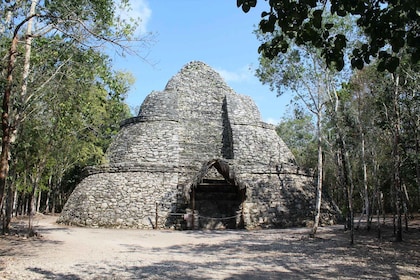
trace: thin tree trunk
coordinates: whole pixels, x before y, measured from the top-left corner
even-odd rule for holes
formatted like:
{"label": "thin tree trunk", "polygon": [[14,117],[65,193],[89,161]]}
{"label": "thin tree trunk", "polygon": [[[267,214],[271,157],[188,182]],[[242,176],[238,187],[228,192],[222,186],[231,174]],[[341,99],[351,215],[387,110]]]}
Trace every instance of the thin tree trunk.
{"label": "thin tree trunk", "polygon": [[16,188],[15,187],[14,194],[14,198],[13,211],[15,214],[13,215],[17,216],[18,214],[18,192]]}
{"label": "thin tree trunk", "polygon": [[354,186],[352,178],[352,173],[349,158],[348,153],[349,152],[345,151],[345,156],[344,160],[345,160],[347,164],[346,165],[347,169],[346,172],[348,176],[348,183],[349,183],[347,187],[348,193],[349,217],[350,219],[349,224],[350,222],[350,244],[353,245],[354,243],[354,217],[353,198]]}
{"label": "thin tree trunk", "polygon": [[[360,135],[361,152],[361,156],[363,176],[363,196],[364,204],[362,213],[360,218],[361,219],[365,212],[366,215],[366,226],[367,230],[370,230],[370,209],[369,192],[368,188],[367,167],[366,159],[365,144],[365,134],[364,129],[362,123],[362,94],[360,91],[356,91],[358,104],[357,109],[357,116]],[[360,221],[359,219],[359,225]]]}
{"label": "thin tree trunk", "polygon": [[34,231],[33,230],[33,221],[32,221],[35,216],[36,212],[36,198],[35,196],[38,191],[39,187],[38,186],[39,182],[37,174],[33,181],[33,188],[31,194],[30,192],[29,205],[29,214],[28,212],[29,218],[29,232],[31,235]]}
{"label": "thin tree trunk", "polygon": [[354,243],[354,219],[353,198],[354,186],[352,174],[351,166],[348,153],[345,140],[344,139],[340,129],[337,127],[338,131],[338,135],[339,139],[338,140],[340,148],[340,152],[341,156],[340,158],[341,162],[342,174],[343,178],[342,179],[345,190],[345,194],[347,199],[346,203],[347,211],[347,215],[346,226],[350,231],[350,244],[353,245]]}
{"label": "thin tree trunk", "polygon": [[46,214],[49,214],[50,212],[49,205],[51,193],[51,191],[50,189],[47,193],[45,205],[45,210],[44,210]]}
{"label": "thin tree trunk", "polygon": [[337,130],[339,147],[340,151],[342,172],[343,177],[342,179],[345,190],[347,201],[347,226],[350,230],[350,244],[353,245],[354,243],[354,219],[353,198],[354,186],[350,160],[344,136],[343,130],[341,129],[339,115],[339,108],[340,112],[344,112],[343,104],[339,100],[336,90],[331,92],[334,93],[333,97],[330,93],[330,99],[334,107],[334,112],[333,117],[335,121],[335,126]]}
{"label": "thin tree trunk", "polygon": [[15,201],[14,210],[14,215],[16,218],[19,214],[21,210],[20,196],[18,194],[17,190],[15,190],[14,201]]}
{"label": "thin tree trunk", "polygon": [[319,225],[321,210],[322,194],[322,190],[323,180],[322,182],[323,174],[323,170],[322,149],[321,128],[321,112],[322,111],[318,110],[317,118],[317,122],[318,154],[318,164],[317,177],[316,202],[316,206],[315,210],[316,212],[315,216],[314,223],[311,234],[314,237],[317,231]]}
{"label": "thin tree trunk", "polygon": [[405,228],[407,232],[408,230],[408,224],[409,208],[410,200],[409,195],[405,184],[403,181],[402,186],[402,192],[404,193],[403,206],[404,212],[404,216]]}
{"label": "thin tree trunk", "polygon": [[416,169],[416,180],[418,193],[417,196],[417,201],[419,208],[420,206],[420,146],[419,133],[416,133],[416,138],[415,153],[416,163],[415,161]]}
{"label": "thin tree trunk", "polygon": [[420,207],[420,159],[420,142],[419,137],[417,132],[416,135],[416,157],[415,155],[416,163],[416,174],[417,192],[417,205],[419,205]]}
{"label": "thin tree trunk", "polygon": [[343,150],[340,143],[340,148],[337,152],[337,163],[339,172],[340,180],[340,185],[343,189],[342,193],[344,197],[345,216],[344,229],[345,231],[349,229],[350,229],[349,219],[349,215],[350,211],[349,210],[348,203],[347,180],[347,176],[345,166],[343,151]]}
{"label": "thin tree trunk", "polygon": [[46,214],[50,213],[49,202],[50,204],[50,199],[52,191],[52,176],[50,176],[48,180],[48,190],[45,203],[45,212]]}
{"label": "thin tree trunk", "polygon": [[55,186],[52,192],[52,201],[51,212],[54,216],[55,213],[56,205],[57,195],[57,191]]}
{"label": "thin tree trunk", "polygon": [[380,190],[379,171],[379,167],[377,162],[375,158],[373,160],[373,173],[374,171],[373,177],[376,178],[375,183],[376,202],[377,206],[376,212],[377,218],[377,235],[379,240],[381,241],[382,237],[381,227],[380,218],[380,214],[383,209],[383,194]]}
{"label": "thin tree trunk", "polygon": [[14,187],[10,185],[9,185],[7,189],[6,201],[5,208],[5,217],[6,215],[4,227],[4,232],[9,232],[10,228],[10,223],[12,218],[14,201]]}
{"label": "thin tree trunk", "polygon": [[[32,35],[33,17],[36,11],[36,7],[38,3],[38,0],[32,0],[30,9],[28,17],[30,18],[27,23],[27,26],[25,38],[25,52],[23,68],[22,77],[22,84],[21,88],[20,99],[21,105],[27,104],[26,94],[27,96],[28,77],[29,77],[31,57],[32,43]],[[15,121],[17,126],[21,119],[20,113],[22,112],[17,111],[15,115]]]}
{"label": "thin tree trunk", "polygon": [[401,166],[400,151],[399,147],[400,143],[400,118],[398,101],[399,91],[399,75],[393,75],[394,79],[394,84],[395,88],[393,101],[395,118],[394,123],[394,137],[393,148],[394,170],[394,178],[395,200],[395,208],[397,217],[396,241],[402,241],[402,205],[401,182],[401,173],[400,168]]}
{"label": "thin tree trunk", "polygon": [[29,215],[30,211],[30,195],[28,198],[28,195],[25,195],[25,206],[24,215]]}
{"label": "thin tree trunk", "polygon": [[37,197],[36,210],[37,213],[40,213],[40,208],[42,193],[43,192],[39,189],[37,193]]}
{"label": "thin tree trunk", "polygon": [[382,197],[382,193],[377,193],[377,203],[378,207],[377,212],[377,235],[380,242],[382,239],[381,225],[380,220],[380,213]]}
{"label": "thin tree trunk", "polygon": [[370,230],[371,225],[370,224],[370,211],[369,194],[368,185],[367,172],[367,168],[365,150],[365,136],[363,132],[361,134],[361,145],[362,155],[363,175],[364,195],[364,209],[366,214],[367,224],[367,230]]}

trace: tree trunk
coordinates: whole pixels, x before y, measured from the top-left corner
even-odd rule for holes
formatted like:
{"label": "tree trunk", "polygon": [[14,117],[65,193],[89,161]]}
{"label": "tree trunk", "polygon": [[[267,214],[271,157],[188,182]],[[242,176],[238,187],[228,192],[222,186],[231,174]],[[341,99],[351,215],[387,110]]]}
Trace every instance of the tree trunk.
{"label": "tree trunk", "polygon": [[14,194],[14,198],[13,211],[15,216],[19,215],[18,214],[18,192],[16,188],[15,189]]}
{"label": "tree trunk", "polygon": [[331,100],[333,100],[334,111],[333,118],[335,122],[335,127],[337,131],[338,137],[337,141],[339,146],[342,172],[342,181],[345,193],[347,200],[346,204],[347,206],[347,228],[350,229],[350,244],[353,245],[354,243],[354,219],[353,198],[353,194],[354,188],[352,172],[351,168],[351,164],[345,139],[345,134],[342,129],[341,126],[339,115],[340,112],[344,112],[343,104],[338,97],[337,92],[333,90],[334,96],[331,96]]}
{"label": "tree trunk", "polygon": [[[9,157],[10,136],[9,117],[9,110],[10,96],[13,84],[13,71],[17,55],[18,34],[18,30],[15,30],[14,35],[11,42],[7,59],[6,76],[6,82],[3,94],[2,111],[1,121],[2,123],[2,149],[0,155],[0,209],[3,209],[4,194],[6,187],[6,183],[9,167],[8,159]],[[12,9],[7,9],[5,20],[4,24],[1,26],[5,28],[9,25],[12,19]],[[2,27],[1,33],[5,31]],[[19,1],[16,1],[17,6]]]}
{"label": "tree trunk", "polygon": [[36,192],[37,194],[39,187],[38,188],[39,180],[38,182],[38,177],[37,175],[33,181],[33,188],[29,198],[29,214],[28,212],[29,218],[29,232],[32,233],[33,231],[33,221],[32,221],[36,213]]}
{"label": "tree trunk", "polygon": [[346,172],[348,176],[348,181],[349,183],[347,187],[348,193],[349,217],[350,219],[349,224],[350,222],[350,244],[353,245],[354,243],[354,217],[353,198],[354,186],[352,178],[352,173],[349,158],[348,153],[349,152],[345,151],[345,156],[344,160],[347,162],[347,166],[348,170]]}
{"label": "tree trunk", "polygon": [[13,129],[9,124],[10,98],[12,90],[13,84],[13,71],[16,60],[17,53],[18,35],[16,31],[9,50],[7,70],[7,74],[5,90],[3,96],[2,111],[2,149],[0,155],[0,205],[2,205],[5,190],[6,186],[7,178],[9,171],[9,158],[11,138],[11,130]]}
{"label": "tree trunk", "polygon": [[350,230],[350,244],[353,245],[354,243],[354,219],[353,198],[354,184],[353,184],[351,167],[347,149],[346,147],[346,143],[339,129],[338,140],[340,148],[340,156],[342,172],[342,182],[345,189],[345,193],[347,201],[346,202],[347,211],[346,224],[346,228]]}
{"label": "tree trunk", "polygon": [[6,201],[5,206],[5,223],[3,226],[4,232],[9,232],[10,228],[10,223],[12,218],[14,201],[14,193],[15,193],[13,185],[9,185],[7,189]]}
{"label": "tree trunk", "polygon": [[49,208],[51,193],[53,191],[49,190],[47,193],[45,204],[45,210],[44,210],[46,214],[49,214],[50,212],[50,206]]}
{"label": "tree trunk", "polygon": [[[383,194],[380,189],[380,181],[378,172],[379,168],[379,165],[375,158],[376,158],[376,153],[375,153],[373,161],[373,177],[376,178],[375,183],[375,195],[377,207],[376,211],[377,219],[377,235],[380,242],[382,240],[382,236],[380,218],[380,214],[384,212],[383,209]],[[372,206],[375,202],[375,200],[372,204]]]}
{"label": "tree trunk", "polygon": [[[27,26],[25,38],[25,52],[23,68],[22,77],[22,83],[20,97],[20,101],[22,105],[27,104],[27,97],[26,99],[27,91],[28,80],[30,69],[31,56],[32,44],[32,34],[33,18],[36,11],[36,7],[38,3],[38,0],[32,0],[30,9],[28,17],[29,19],[27,23]],[[20,111],[16,111],[15,118],[16,126],[21,121]]]}
{"label": "tree trunk", "polygon": [[[0,155],[0,206],[3,202],[4,192],[6,187],[8,174],[9,174],[9,166],[10,148],[12,141],[12,136],[16,134],[18,119],[18,114],[15,115],[15,121],[12,125],[10,122],[10,100],[14,81],[13,78],[13,73],[17,57],[18,35],[20,30],[25,23],[28,23],[26,38],[25,57],[22,89],[21,96],[26,95],[27,80],[29,72],[30,63],[30,54],[32,38],[32,20],[35,15],[35,9],[38,2],[37,0],[32,0],[29,15],[15,28],[11,44],[9,49],[9,53],[7,63],[6,83],[3,97],[2,110],[2,149]],[[5,221],[10,220],[9,217]]]}
{"label": "tree trunk", "polygon": [[46,214],[50,213],[50,209],[49,206],[51,194],[53,190],[52,189],[52,176],[50,176],[48,180],[48,188],[45,204],[45,210],[44,210]]}
{"label": "tree trunk", "polygon": [[370,230],[371,225],[370,222],[370,209],[369,196],[368,185],[367,172],[367,168],[365,150],[365,136],[363,132],[361,132],[361,145],[362,155],[363,175],[364,195],[364,205],[366,216],[366,223],[367,230]]}
{"label": "tree trunk", "polygon": [[416,169],[416,180],[418,193],[417,194],[417,204],[419,208],[420,206],[420,145],[419,134],[417,131],[416,136],[415,153],[416,163],[415,161]]}
{"label": "tree trunk", "polygon": [[401,182],[401,173],[400,168],[401,166],[400,151],[399,147],[400,143],[400,118],[398,101],[399,97],[399,75],[393,75],[395,88],[393,101],[395,118],[394,123],[394,135],[393,148],[394,170],[394,178],[395,200],[395,208],[397,217],[396,232],[396,241],[402,241],[402,205]]}
{"label": "tree trunk", "polygon": [[319,225],[321,210],[322,196],[322,189],[323,167],[322,152],[321,125],[321,110],[318,110],[317,119],[317,132],[318,144],[317,142],[318,148],[318,163],[317,178],[316,199],[316,206],[315,210],[316,212],[315,216],[314,223],[311,234],[314,237],[317,231],[317,229]]}
{"label": "tree trunk", "polygon": [[410,201],[408,191],[404,182],[403,182],[401,187],[404,194],[403,205],[404,212],[404,216],[405,228],[407,232],[408,230],[408,225],[409,207]]}
{"label": "tree trunk", "polygon": [[43,192],[39,189],[36,195],[37,195],[36,210],[37,213],[40,213],[40,208],[42,193]]}
{"label": "tree trunk", "polygon": [[57,191],[55,187],[54,188],[52,191],[52,199],[51,212],[54,216],[55,212],[56,206],[57,195]]}

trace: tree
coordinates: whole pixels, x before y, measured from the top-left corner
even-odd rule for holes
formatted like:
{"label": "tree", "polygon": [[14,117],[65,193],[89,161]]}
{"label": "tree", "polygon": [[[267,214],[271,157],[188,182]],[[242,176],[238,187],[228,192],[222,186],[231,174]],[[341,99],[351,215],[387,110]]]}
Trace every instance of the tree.
{"label": "tree", "polygon": [[305,169],[311,169],[316,166],[317,158],[316,130],[312,121],[312,116],[297,104],[295,104],[295,108],[293,108],[293,114],[282,119],[275,129],[277,133],[291,150],[295,157],[299,166]]}
{"label": "tree", "polygon": [[[55,211],[56,206],[59,210],[60,204],[56,202],[57,192],[63,182],[64,177],[75,169],[102,163],[104,159],[104,154],[113,136],[119,128],[119,120],[129,117],[129,110],[127,105],[123,103],[125,94],[128,90],[130,79],[125,74],[112,72],[109,66],[110,61],[98,52],[79,50],[73,46],[69,46],[68,51],[60,53],[60,60],[67,61],[68,56],[72,57],[72,61],[63,66],[56,79],[52,80],[44,90],[44,94],[30,105],[31,117],[22,122],[17,140],[14,144],[11,167],[13,179],[7,187],[9,192],[14,192],[16,197],[21,201],[29,200],[30,208],[25,211],[38,212],[41,207],[41,202],[45,202],[45,211]],[[36,72],[42,70],[48,74],[49,70],[54,71],[52,65],[58,65],[58,59],[48,67],[49,61],[35,59],[31,71]],[[44,45],[46,52],[55,50],[56,46],[52,43]],[[7,212],[16,211],[17,207],[7,203]],[[31,88],[37,88],[37,80],[29,84]],[[61,94],[53,94],[59,90]],[[40,198],[44,193],[44,199]],[[11,219],[8,213],[7,219]]]}
{"label": "tree", "polygon": [[301,48],[297,47],[289,54],[270,60],[261,55],[260,60],[260,66],[257,70],[257,75],[262,82],[269,84],[271,88],[277,90],[278,96],[290,89],[305,106],[316,118],[317,164],[317,184],[315,214],[314,223],[311,235],[315,235],[319,224],[321,207],[323,172],[323,151],[322,128],[322,120],[326,95],[325,69],[324,65],[317,54],[312,52],[307,48]]}
{"label": "tree", "polygon": [[[42,1],[32,0],[28,1],[4,2],[1,16],[0,27],[3,32],[1,54],[7,53],[4,66],[5,72],[0,84],[3,91],[2,114],[2,148],[0,158],[0,206],[3,206],[3,198],[7,183],[9,171],[9,161],[13,153],[11,146],[20,134],[23,122],[38,108],[35,104],[44,98],[47,93],[51,95],[51,100],[60,90],[54,92],[45,89],[55,79],[63,79],[62,71],[83,52],[87,54],[94,49],[99,49],[105,44],[112,44],[120,47],[122,51],[129,51],[136,52],[136,48],[143,47],[150,37],[137,38],[132,36],[137,24],[131,19],[123,19],[116,12],[116,8],[112,0],[100,1],[79,0],[65,1]],[[117,78],[103,76],[108,70],[95,69],[93,82],[99,75],[103,79],[114,79],[106,82],[108,91],[112,92],[118,84],[114,82]],[[86,76],[84,72],[81,76],[73,76],[75,85],[81,84],[80,80]],[[56,48],[47,53],[42,51],[48,44],[53,44]],[[34,68],[31,63],[38,59],[46,64]],[[60,59],[60,54],[73,52],[66,60]],[[129,8],[128,0],[121,1],[121,8]]]}
{"label": "tree", "polygon": [[350,144],[355,184],[364,187],[359,189],[360,196],[365,201],[356,201],[360,208],[364,208],[366,212],[369,226],[369,218],[376,209],[378,220],[378,230],[380,235],[379,212],[389,211],[394,213],[395,230],[396,240],[402,241],[402,222],[404,217],[407,225],[407,217],[410,209],[418,209],[418,202],[413,199],[418,192],[418,175],[416,162],[420,159],[416,150],[419,126],[419,87],[416,81],[418,77],[419,63],[413,65],[407,56],[402,55],[400,67],[393,73],[385,72],[378,72],[376,65],[367,66],[361,71],[355,71],[349,82],[345,87],[345,98],[341,98],[344,108],[345,117],[344,127],[345,136]]}
{"label": "tree", "polygon": [[[291,47],[289,52],[282,53],[275,57],[271,58],[267,58],[264,54],[260,54],[260,66],[257,70],[256,74],[263,83],[269,84],[272,90],[275,89],[279,95],[288,92],[292,91],[305,108],[315,116],[317,147],[317,188],[316,211],[312,235],[315,235],[318,227],[320,217],[324,172],[324,149],[326,143],[324,135],[324,115],[328,103],[336,119],[338,117],[337,110],[339,107],[339,102],[337,91],[340,87],[340,83],[346,79],[346,71],[340,73],[328,68],[323,59],[320,51],[309,43],[306,45],[299,45],[294,38],[287,40],[287,45]],[[351,34],[348,23],[330,15],[328,19],[333,18],[336,25],[332,30],[337,30]],[[276,37],[282,31],[276,30],[269,34],[257,31],[258,38],[262,41],[266,41]],[[334,124],[339,125],[338,120]]]}
{"label": "tree", "polygon": [[[333,0],[329,1],[321,0],[270,0],[268,11],[262,12],[259,27],[262,33],[270,33],[274,35],[262,43],[258,50],[260,54],[269,59],[273,59],[281,53],[293,51],[290,47],[289,40],[295,40],[297,46],[310,45],[321,51],[323,57],[327,65],[332,66],[338,70],[342,70],[346,62],[346,50],[348,42],[354,39],[341,32],[332,32],[335,23],[325,16],[325,11],[329,10],[331,14],[352,19],[363,35],[358,38],[359,44],[353,47],[350,57],[352,67],[360,69],[371,62],[372,58],[379,59],[378,70],[394,72],[400,63],[399,52],[405,47],[413,64],[420,60],[420,17],[418,13],[419,1],[405,0],[398,1],[390,0]],[[237,0],[237,5],[245,12],[256,6],[258,0]]]}

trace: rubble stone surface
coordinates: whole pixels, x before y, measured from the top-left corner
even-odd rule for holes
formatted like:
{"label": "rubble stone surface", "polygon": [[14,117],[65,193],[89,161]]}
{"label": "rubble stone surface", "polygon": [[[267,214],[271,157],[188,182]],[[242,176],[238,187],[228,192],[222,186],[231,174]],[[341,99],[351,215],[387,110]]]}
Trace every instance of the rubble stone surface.
{"label": "rubble stone surface", "polygon": [[[154,91],[148,95],[141,106],[138,116],[123,121],[120,131],[107,152],[108,164],[87,169],[87,175],[71,194],[58,221],[62,223],[93,227],[132,228],[186,228],[185,213],[193,213],[196,228],[232,228],[232,223],[224,223],[224,219],[237,219],[233,227],[258,228],[284,227],[305,225],[312,220],[314,215],[315,195],[314,179],[312,175],[299,169],[291,152],[275,131],[275,126],[262,122],[257,106],[250,97],[238,94],[225,83],[218,73],[202,62],[193,61],[187,64],[169,81],[163,91]],[[334,216],[331,204],[323,203],[323,222],[332,223]],[[224,183],[227,187],[215,193],[206,185],[206,181]],[[202,202],[201,210],[195,205]],[[200,201],[198,190],[204,198]],[[217,207],[210,204],[218,202]]]}

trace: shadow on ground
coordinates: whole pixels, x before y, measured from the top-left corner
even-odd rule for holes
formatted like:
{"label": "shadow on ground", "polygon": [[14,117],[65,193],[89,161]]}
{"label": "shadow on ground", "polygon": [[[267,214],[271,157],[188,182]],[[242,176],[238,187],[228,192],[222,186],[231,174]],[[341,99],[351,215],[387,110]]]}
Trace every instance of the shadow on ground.
{"label": "shadow on ground", "polygon": [[[223,233],[236,237],[220,244],[205,244],[204,239],[221,234],[220,232],[192,232],[186,233],[198,239],[203,239],[203,243],[180,246],[174,246],[159,248],[147,248],[130,244],[121,244],[124,253],[133,254],[140,252],[151,257],[127,264],[123,260],[118,262],[95,264],[85,264],[81,263],[73,265],[74,271],[66,275],[58,274],[37,268],[28,268],[42,279],[176,279],[359,279],[417,279],[420,270],[418,266],[420,262],[420,229],[411,229],[405,233],[405,241],[400,243],[392,242],[391,228],[384,230],[383,241],[378,241],[375,237],[375,232],[360,231],[356,233],[356,242],[355,246],[349,246],[348,233],[337,227],[332,230],[323,234],[323,238],[310,238],[302,232],[294,234],[280,230],[270,230],[262,231],[255,240],[255,233],[244,231],[232,231]],[[195,259],[201,261],[183,261],[183,258],[187,260]]]}

